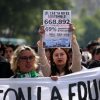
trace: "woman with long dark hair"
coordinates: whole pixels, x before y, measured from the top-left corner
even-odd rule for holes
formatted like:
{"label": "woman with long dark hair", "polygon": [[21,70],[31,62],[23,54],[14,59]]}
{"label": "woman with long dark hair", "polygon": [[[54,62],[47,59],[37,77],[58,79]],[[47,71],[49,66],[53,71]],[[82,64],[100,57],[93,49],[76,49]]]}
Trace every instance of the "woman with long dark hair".
{"label": "woman with long dark hair", "polygon": [[[38,41],[38,53],[40,57],[40,62],[42,66],[41,68],[48,68],[49,70],[48,69],[46,73],[50,73],[47,75],[52,76],[60,76],[69,74],[75,72],[80,71],[82,67],[81,66],[81,55],[79,46],[77,42],[75,34],[73,34],[72,35],[72,65],[69,64],[69,57],[68,53],[67,48],[53,48],[51,52],[50,62],[48,63],[45,53],[45,48],[43,48],[43,42],[42,40]],[[41,26],[39,30],[39,34],[43,35],[45,33],[44,26]],[[68,25],[70,26],[69,30],[73,32],[72,33],[76,32],[75,31],[75,27],[71,24]]]}

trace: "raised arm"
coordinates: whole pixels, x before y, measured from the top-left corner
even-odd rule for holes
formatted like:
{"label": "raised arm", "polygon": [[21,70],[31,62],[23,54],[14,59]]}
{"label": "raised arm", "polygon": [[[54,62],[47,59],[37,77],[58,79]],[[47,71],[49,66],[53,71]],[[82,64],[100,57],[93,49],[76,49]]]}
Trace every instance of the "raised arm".
{"label": "raised arm", "polygon": [[[38,48],[38,54],[40,58],[40,64],[43,75],[46,77],[50,76],[51,72],[51,67],[46,56],[45,52],[45,48],[43,48],[43,40],[41,39],[37,42]],[[39,33],[42,37],[43,36],[45,32],[44,27],[45,26],[40,26]]]}
{"label": "raised arm", "polygon": [[73,31],[72,36],[72,68],[71,68],[73,72],[76,72],[81,70],[81,56],[80,49],[78,43],[76,39],[75,32],[75,28],[72,24],[71,28],[72,26],[72,33]]}

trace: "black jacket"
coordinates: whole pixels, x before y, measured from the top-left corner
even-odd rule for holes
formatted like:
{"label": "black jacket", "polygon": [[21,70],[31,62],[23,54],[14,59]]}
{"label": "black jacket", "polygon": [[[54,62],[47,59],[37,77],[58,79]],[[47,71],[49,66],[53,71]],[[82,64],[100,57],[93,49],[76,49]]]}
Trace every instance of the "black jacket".
{"label": "black jacket", "polygon": [[100,67],[100,61],[94,60],[92,61],[91,61],[89,65],[89,69],[93,68]]}
{"label": "black jacket", "polygon": [[0,56],[0,78],[8,78],[12,76],[13,74],[13,72],[10,68],[10,63],[7,61],[6,60],[4,57]]}

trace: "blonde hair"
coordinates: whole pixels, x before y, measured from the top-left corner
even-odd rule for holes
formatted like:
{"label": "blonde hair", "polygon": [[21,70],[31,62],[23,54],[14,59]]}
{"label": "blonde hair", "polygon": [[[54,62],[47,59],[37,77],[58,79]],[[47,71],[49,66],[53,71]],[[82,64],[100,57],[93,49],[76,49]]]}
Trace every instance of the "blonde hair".
{"label": "blonde hair", "polygon": [[12,68],[13,72],[16,72],[18,68],[17,69],[18,66],[17,65],[20,53],[23,51],[28,50],[32,52],[34,57],[35,57],[35,62],[33,64],[33,69],[36,68],[37,68],[38,64],[39,58],[36,53],[34,49],[33,50],[30,46],[22,45],[20,46],[18,46],[14,52],[14,53],[11,60],[11,70]]}

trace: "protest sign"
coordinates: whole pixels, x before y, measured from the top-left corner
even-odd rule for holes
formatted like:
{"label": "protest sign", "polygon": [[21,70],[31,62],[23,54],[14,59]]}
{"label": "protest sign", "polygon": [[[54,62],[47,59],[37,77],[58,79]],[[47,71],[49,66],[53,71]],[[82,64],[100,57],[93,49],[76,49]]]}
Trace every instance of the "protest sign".
{"label": "protest sign", "polygon": [[74,73],[64,76],[60,77],[59,80],[55,81],[51,80],[52,79],[47,77],[33,78],[16,78],[4,79],[0,79],[0,100],[100,100],[100,68],[94,68],[96,69],[91,69],[84,71],[82,71]]}
{"label": "protest sign", "polygon": [[44,46],[44,47],[49,48],[62,47],[66,48],[64,47],[70,48],[71,46],[71,31],[70,33],[68,29],[69,27],[69,23],[71,23],[71,11],[69,10],[44,10],[43,13],[43,24],[45,28],[45,34],[43,38]]}

